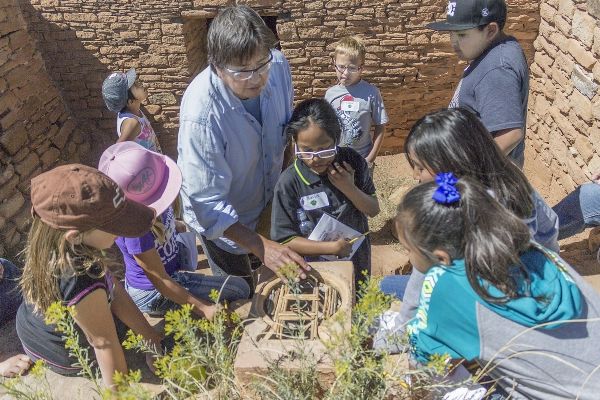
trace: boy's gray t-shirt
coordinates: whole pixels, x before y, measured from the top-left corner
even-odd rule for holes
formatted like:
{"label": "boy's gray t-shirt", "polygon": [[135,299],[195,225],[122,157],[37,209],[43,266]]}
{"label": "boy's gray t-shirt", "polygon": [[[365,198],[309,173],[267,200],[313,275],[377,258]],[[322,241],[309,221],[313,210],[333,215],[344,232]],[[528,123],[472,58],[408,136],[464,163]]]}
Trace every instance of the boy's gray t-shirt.
{"label": "boy's gray t-shirt", "polygon": [[370,130],[372,124],[377,125],[382,125],[388,122],[388,118],[380,92],[375,86],[363,80],[362,80],[351,86],[335,85],[328,89],[324,97],[333,107],[336,111],[340,120],[342,131],[342,136],[339,145],[351,147],[363,157],[367,157],[373,147],[373,142]]}
{"label": "boy's gray t-shirt", "polygon": [[[525,133],[529,85],[529,75],[528,66],[522,49],[515,37],[508,37],[489,48],[466,68],[450,103],[449,108],[463,107],[476,113],[486,128],[493,134],[498,131],[508,129],[521,128]],[[511,152],[509,156],[518,166],[522,167],[524,160],[524,138]]]}

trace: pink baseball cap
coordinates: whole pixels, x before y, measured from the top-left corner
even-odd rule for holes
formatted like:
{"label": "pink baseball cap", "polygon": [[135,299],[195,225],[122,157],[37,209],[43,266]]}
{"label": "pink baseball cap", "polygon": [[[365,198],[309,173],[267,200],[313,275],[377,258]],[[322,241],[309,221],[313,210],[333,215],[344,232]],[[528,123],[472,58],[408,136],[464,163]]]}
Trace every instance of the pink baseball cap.
{"label": "pink baseball cap", "polygon": [[132,141],[127,141],[113,144],[105,150],[100,159],[99,170],[115,181],[124,192],[127,198],[155,209],[157,215],[162,214],[174,201],[178,196],[182,183],[182,175],[175,161],[162,154],[151,151]]}

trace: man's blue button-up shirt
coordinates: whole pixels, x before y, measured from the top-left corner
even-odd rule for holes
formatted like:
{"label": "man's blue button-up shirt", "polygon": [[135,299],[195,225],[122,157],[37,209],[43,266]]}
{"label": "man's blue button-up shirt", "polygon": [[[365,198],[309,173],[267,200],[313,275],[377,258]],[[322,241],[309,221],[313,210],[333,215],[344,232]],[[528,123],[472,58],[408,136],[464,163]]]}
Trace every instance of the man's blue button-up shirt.
{"label": "man's blue button-up shirt", "polygon": [[196,232],[212,240],[221,248],[235,254],[242,254],[246,252],[234,242],[223,237],[223,232],[237,221],[251,229],[255,229],[259,216],[273,196],[273,190],[281,171],[285,147],[288,141],[284,134],[284,128],[291,116],[293,105],[293,90],[289,65],[282,53],[272,49],[274,55],[267,83],[260,95],[260,105],[262,125],[245,109],[242,103],[209,66],[192,81],[184,94],[180,111],[180,123],[178,139],[178,165],[183,174],[182,197],[185,222]]}

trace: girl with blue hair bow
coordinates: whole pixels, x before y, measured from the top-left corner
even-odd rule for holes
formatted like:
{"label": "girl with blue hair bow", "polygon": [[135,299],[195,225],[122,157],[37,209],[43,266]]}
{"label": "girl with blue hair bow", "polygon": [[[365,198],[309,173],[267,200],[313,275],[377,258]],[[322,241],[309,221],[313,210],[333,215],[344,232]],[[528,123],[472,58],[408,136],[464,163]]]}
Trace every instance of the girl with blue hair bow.
{"label": "girl with blue hair bow", "polygon": [[554,399],[565,398],[594,399],[600,391],[600,353],[591,350],[600,346],[600,295],[555,253],[532,241],[529,229],[521,219],[498,202],[486,187],[471,178],[457,178],[451,173],[436,174],[435,181],[422,184],[409,191],[399,205],[396,220],[399,239],[409,253],[412,266],[425,276],[416,315],[407,325],[412,361],[427,364],[435,354],[449,361],[462,359],[479,363],[485,375],[493,380],[513,399]]}

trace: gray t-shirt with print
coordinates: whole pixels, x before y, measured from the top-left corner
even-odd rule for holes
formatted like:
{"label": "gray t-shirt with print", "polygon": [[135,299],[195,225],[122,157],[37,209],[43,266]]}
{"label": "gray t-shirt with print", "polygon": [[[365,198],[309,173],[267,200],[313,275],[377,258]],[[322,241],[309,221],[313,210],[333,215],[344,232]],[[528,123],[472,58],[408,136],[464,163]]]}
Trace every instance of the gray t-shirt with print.
{"label": "gray t-shirt with print", "polygon": [[364,157],[368,156],[373,146],[373,142],[370,130],[372,124],[377,125],[382,125],[388,122],[388,118],[380,92],[375,86],[363,80],[351,86],[335,85],[328,89],[324,98],[331,104],[338,114],[342,128],[342,136],[340,142],[340,146],[347,146],[352,148]]}
{"label": "gray t-shirt with print", "polygon": [[[476,113],[486,128],[494,135],[495,132],[507,129],[521,128],[525,133],[526,123],[529,83],[528,66],[522,48],[514,37],[508,37],[487,49],[467,67],[450,103],[449,108],[463,107]],[[509,156],[518,166],[522,167],[524,160],[524,139],[511,152]]]}

